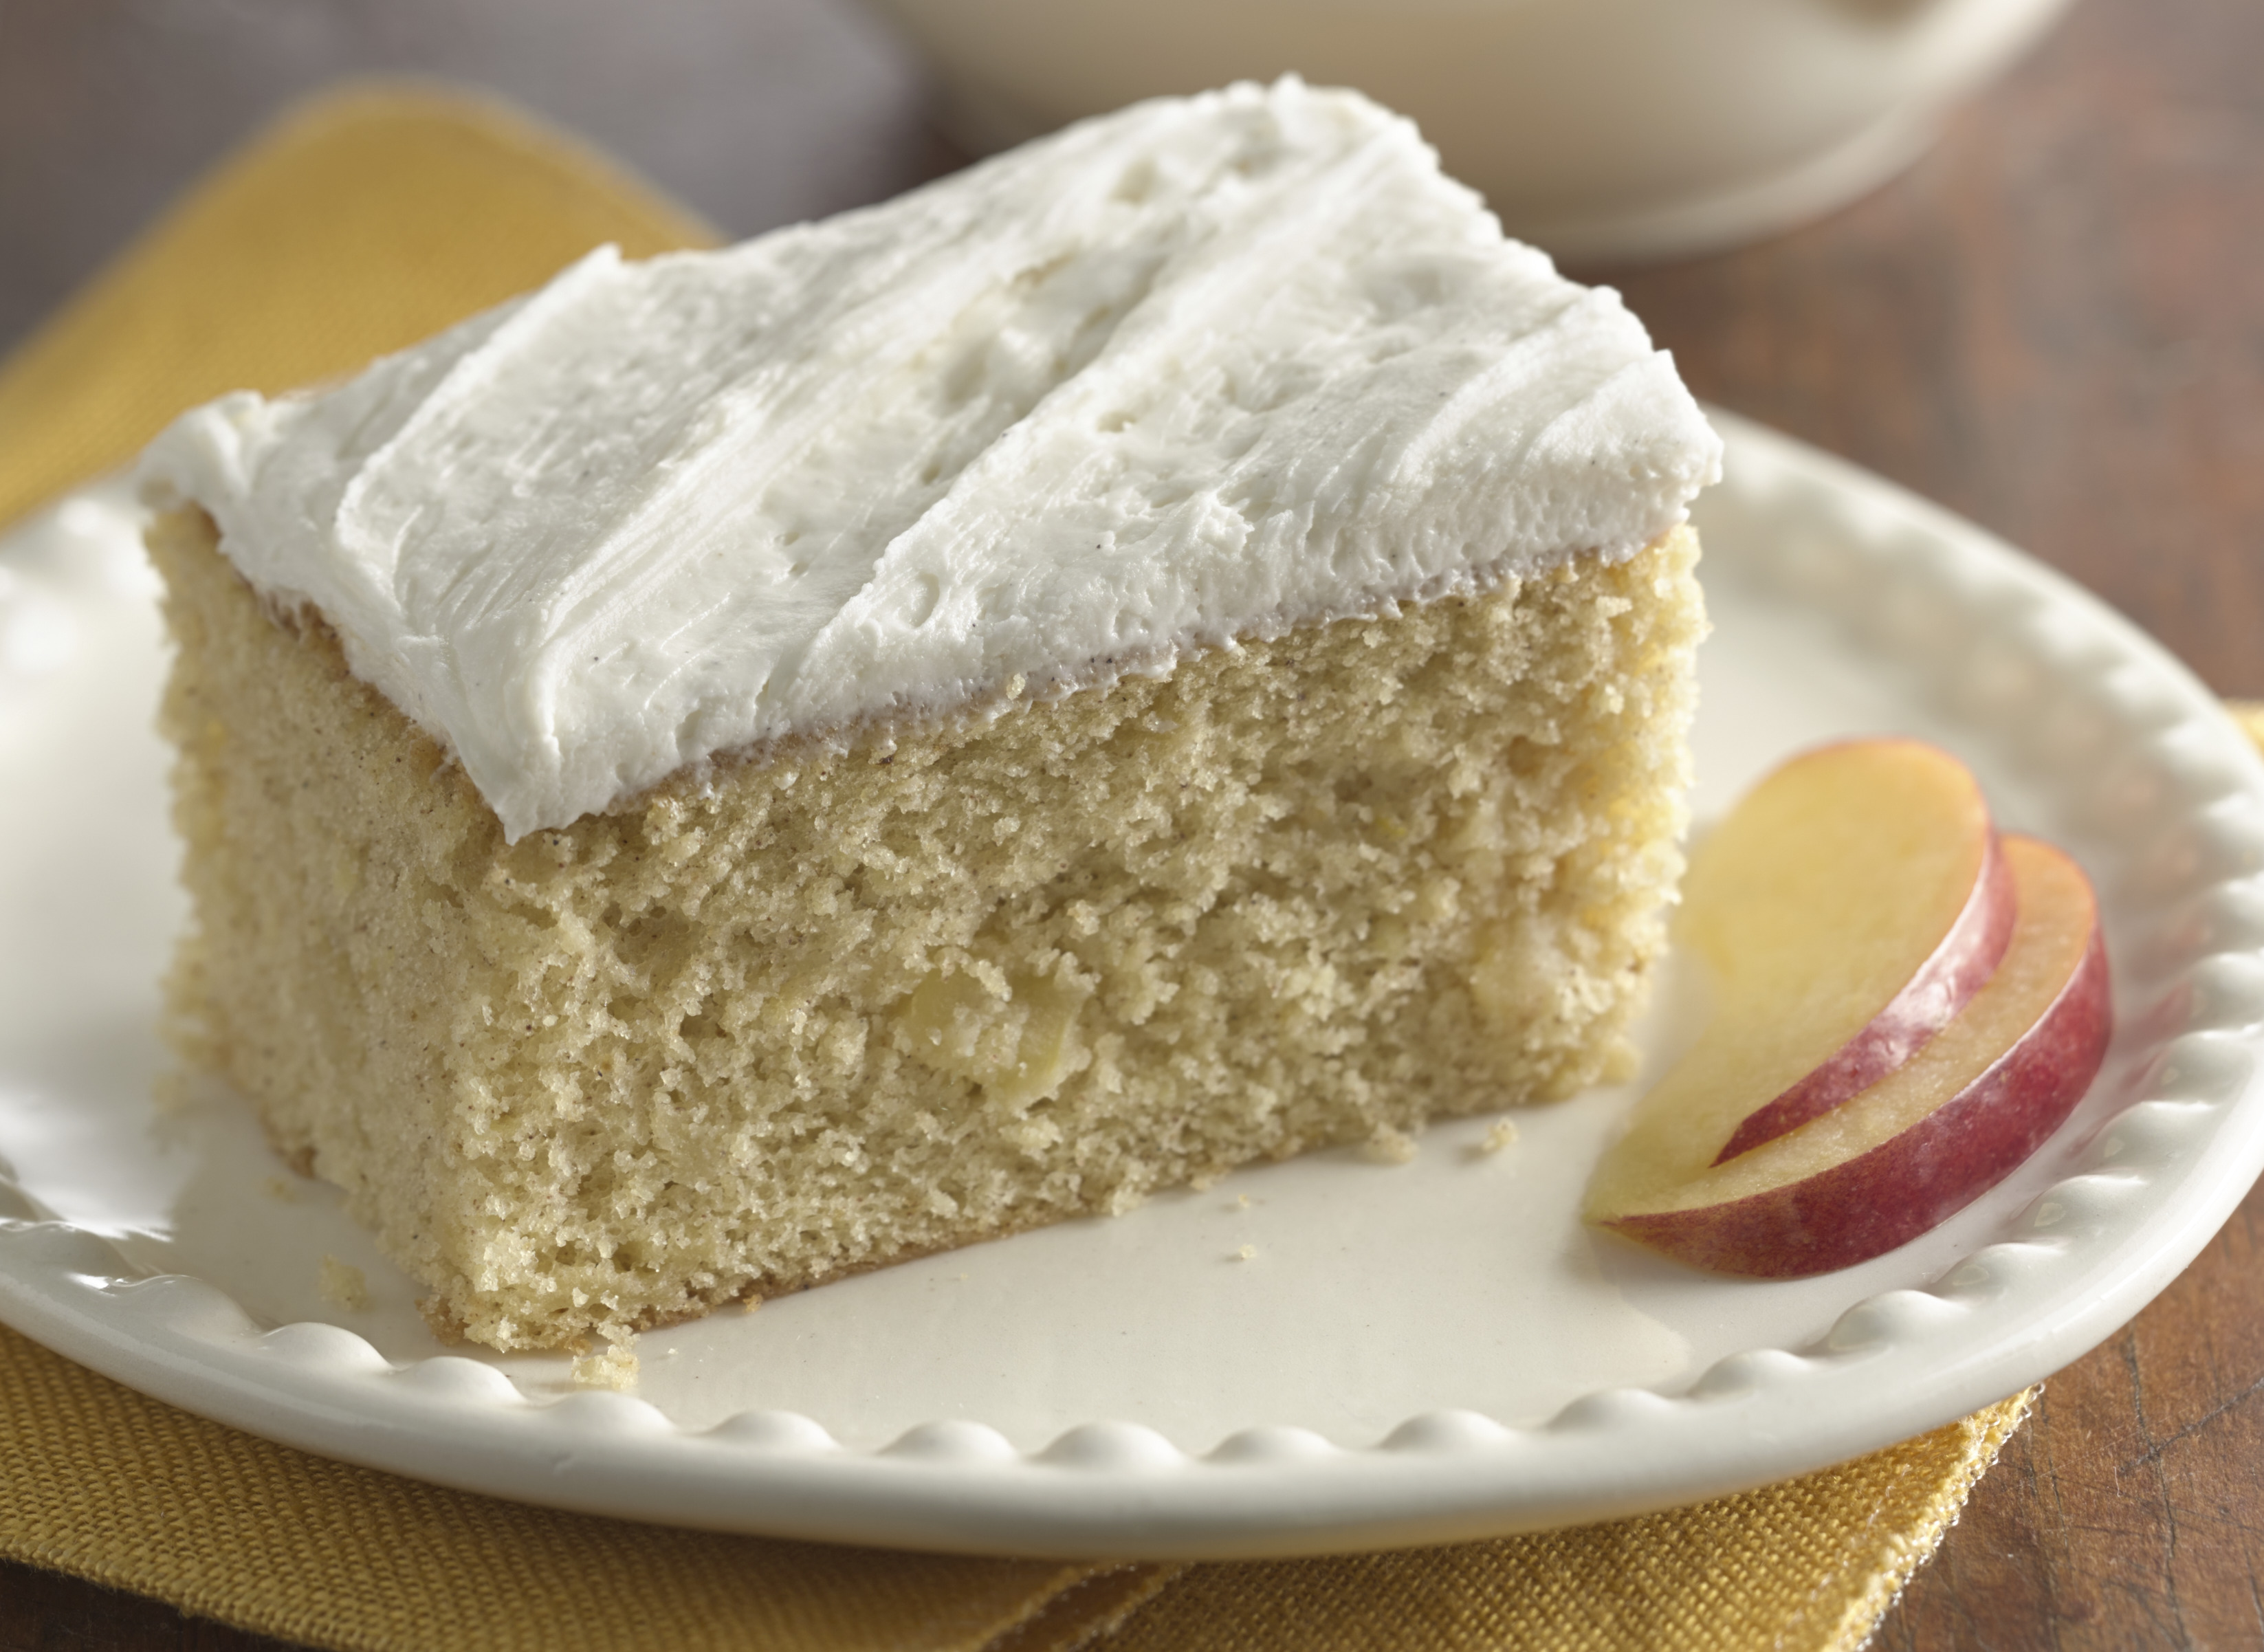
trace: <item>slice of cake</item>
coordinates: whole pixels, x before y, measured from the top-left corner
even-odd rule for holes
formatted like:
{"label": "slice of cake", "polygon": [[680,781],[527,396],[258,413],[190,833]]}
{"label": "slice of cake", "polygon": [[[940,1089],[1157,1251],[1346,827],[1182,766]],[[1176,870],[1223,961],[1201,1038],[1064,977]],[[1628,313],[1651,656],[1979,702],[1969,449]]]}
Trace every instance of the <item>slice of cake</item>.
{"label": "slice of cake", "polygon": [[504,1349],[575,1343],[1090,1211],[1323,1144],[1396,1140],[1429,1117],[1562,1096],[1615,1069],[1676,878],[1700,606],[1685,511],[1720,451],[1691,399],[1614,294],[1568,284],[1439,170],[1412,127],[1356,96],[1287,83],[1143,105],[1069,130],[887,205],[715,251],[629,264],[601,250],[536,292],[308,397],[232,396],[183,417],[144,461],[178,656],[166,706],[195,921],[173,980],[186,1046],[251,1098],[280,1148],[340,1187],[394,1259],[429,1286],[434,1325]]}

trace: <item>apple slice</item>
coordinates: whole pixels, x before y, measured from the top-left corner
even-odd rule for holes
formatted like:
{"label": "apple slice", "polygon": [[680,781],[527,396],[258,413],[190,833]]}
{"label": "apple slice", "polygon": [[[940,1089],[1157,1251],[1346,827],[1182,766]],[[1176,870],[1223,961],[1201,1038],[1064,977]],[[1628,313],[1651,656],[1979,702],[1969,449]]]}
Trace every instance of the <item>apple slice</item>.
{"label": "apple slice", "polygon": [[2037,1148],[2081,1099],[2101,1062],[2112,1029],[2108,975],[2095,899],[2086,875],[2063,851],[2033,838],[2006,836],[2001,847],[2019,894],[2016,932],[1999,967],[1953,1023],[1892,1073],[1842,1105],[1726,1163],[1713,1163],[1703,1134],[1694,1134],[1669,1111],[1675,1099],[1664,1084],[1640,1105],[1631,1128],[1600,1161],[1588,1190],[1586,1218],[1692,1264],[1720,1272],[1776,1278],[1799,1277],[1850,1265],[1903,1244],[1971,1201]]}
{"label": "apple slice", "polygon": [[1984,798],[1970,771],[1942,750],[1913,739],[1885,738],[1840,743],[1796,757],[1763,780],[1697,850],[1687,878],[1677,938],[1711,965],[1719,1005],[1706,1035],[1664,1082],[1676,1095],[1671,1106],[1697,1130],[1711,1129],[1719,1163],[1741,1156],[1841,1104],[1903,1062],[1951,1020],[1998,967],[2013,929],[2014,900]]}

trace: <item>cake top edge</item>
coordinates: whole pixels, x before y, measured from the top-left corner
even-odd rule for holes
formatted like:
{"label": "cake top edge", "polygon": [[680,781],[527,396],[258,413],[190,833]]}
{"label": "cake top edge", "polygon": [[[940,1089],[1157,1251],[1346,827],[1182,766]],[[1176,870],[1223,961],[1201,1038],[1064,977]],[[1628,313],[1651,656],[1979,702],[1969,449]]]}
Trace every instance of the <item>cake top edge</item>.
{"label": "cake top edge", "polygon": [[719,250],[628,262],[603,247],[530,293],[309,395],[232,395],[182,416],[143,456],[144,496],[205,509],[233,563],[269,601],[316,607],[342,639],[349,664],[454,754],[513,839],[606,808],[708,757],[787,737],[984,701],[1017,677],[1035,687],[1166,667],[1179,652],[1477,587],[1588,556],[1620,560],[1674,527],[1719,470],[1720,444],[1671,366],[1614,293],[1566,281],[1542,252],[1506,239],[1475,193],[1447,178],[1411,124],[1358,95],[1288,80],[1139,105],[1074,126],[886,203]]}

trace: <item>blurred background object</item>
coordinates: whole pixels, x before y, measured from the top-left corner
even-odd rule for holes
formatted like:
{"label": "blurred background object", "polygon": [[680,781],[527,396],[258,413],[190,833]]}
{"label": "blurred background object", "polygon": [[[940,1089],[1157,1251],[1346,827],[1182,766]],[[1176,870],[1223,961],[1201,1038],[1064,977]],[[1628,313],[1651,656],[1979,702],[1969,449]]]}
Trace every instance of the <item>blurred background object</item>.
{"label": "blurred background object", "polygon": [[1995,76],[2063,11],[2067,0],[874,0],[904,25],[941,73],[947,129],[966,146],[986,152],[1142,98],[1296,72],[1317,84],[1353,84],[1417,120],[1454,174],[1483,192],[1509,232],[1573,262],[1655,257],[1725,248],[1787,228],[1844,204],[1906,166],[1935,136],[1946,108]]}
{"label": "blurred background object", "polygon": [[932,134],[928,83],[910,50],[867,11],[830,0],[0,0],[0,351],[8,348],[217,158],[292,102],[346,75],[429,76],[476,84],[541,113],[740,235],[881,199],[962,163],[964,157]]}

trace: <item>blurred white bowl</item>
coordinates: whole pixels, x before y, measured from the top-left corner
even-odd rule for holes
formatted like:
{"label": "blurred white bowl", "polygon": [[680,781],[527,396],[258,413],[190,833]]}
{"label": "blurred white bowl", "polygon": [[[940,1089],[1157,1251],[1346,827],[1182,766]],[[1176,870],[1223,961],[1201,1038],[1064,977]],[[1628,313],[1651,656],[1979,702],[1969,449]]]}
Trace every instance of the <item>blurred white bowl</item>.
{"label": "blurred white bowl", "polygon": [[1669,257],[1754,240],[1830,210],[1889,178],[1927,147],[1947,105],[1986,82],[2043,32],[2067,0],[873,0],[914,37],[942,74],[953,135],[985,152],[1142,98],[1296,72],[1315,83],[1353,85],[1417,120],[1453,173],[1483,192],[1511,232],[1573,261]]}

